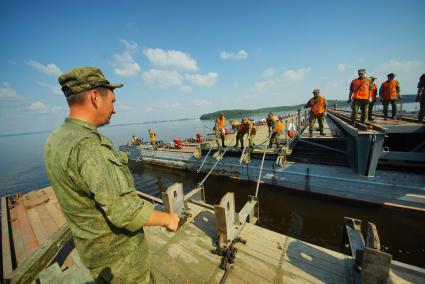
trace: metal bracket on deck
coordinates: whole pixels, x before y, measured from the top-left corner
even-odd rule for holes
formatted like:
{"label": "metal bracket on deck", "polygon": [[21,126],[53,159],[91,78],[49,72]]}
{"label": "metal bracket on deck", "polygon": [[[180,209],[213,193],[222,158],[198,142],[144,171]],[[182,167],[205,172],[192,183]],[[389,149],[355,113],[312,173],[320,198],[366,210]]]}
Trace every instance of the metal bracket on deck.
{"label": "metal bracket on deck", "polygon": [[192,216],[187,205],[187,200],[193,197],[198,198],[199,193],[204,202],[203,186],[196,188],[190,192],[189,191],[190,196],[184,196],[183,183],[175,183],[169,187],[166,191],[162,193],[162,198],[165,212],[171,214],[175,214],[179,215],[180,219],[179,225],[184,224],[187,220],[187,218]]}
{"label": "metal bracket on deck", "polygon": [[365,283],[386,283],[388,280],[392,257],[393,256],[380,250],[381,246],[377,230],[375,224],[368,222],[368,227],[366,239],[366,244],[361,231],[361,225],[362,221],[360,220],[347,217],[344,217],[344,230],[343,234],[344,248],[347,249],[344,253],[349,251],[351,255],[355,257],[354,264],[356,282]]}
{"label": "metal bracket on deck", "polygon": [[184,197],[183,184],[181,183],[175,183],[169,187],[168,188],[165,192],[162,192],[162,198],[164,206],[165,212],[169,213],[170,214],[177,214],[180,216],[182,215],[184,210],[185,210],[184,201]]}
{"label": "metal bracket on deck", "polygon": [[221,200],[219,205],[215,205],[214,208],[216,219],[216,230],[218,238],[218,246],[221,248],[229,246],[236,238],[242,229],[242,225],[247,222],[255,224],[259,216],[258,199],[250,195],[250,199],[245,205],[239,213],[236,213],[235,208],[234,192],[228,192]]}

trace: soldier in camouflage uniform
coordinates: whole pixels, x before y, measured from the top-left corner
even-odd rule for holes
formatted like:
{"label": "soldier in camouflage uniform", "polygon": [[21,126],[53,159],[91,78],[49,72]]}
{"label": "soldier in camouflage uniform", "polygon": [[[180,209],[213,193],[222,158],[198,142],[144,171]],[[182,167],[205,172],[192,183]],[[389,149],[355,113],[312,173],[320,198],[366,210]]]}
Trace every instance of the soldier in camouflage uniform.
{"label": "soldier in camouflage uniform", "polygon": [[249,145],[250,148],[253,149],[254,145],[253,141],[255,137],[256,133],[256,126],[254,121],[248,119],[247,124],[247,134]]}
{"label": "soldier in camouflage uniform", "polygon": [[114,150],[110,140],[97,131],[97,127],[108,124],[113,113],[115,97],[113,90],[123,86],[122,84],[110,84],[98,68],[90,67],[74,68],[58,78],[70,108],[70,112],[63,125],[50,134],[45,145],[45,164],[49,179],[72,232],[76,248],[84,264],[90,271],[97,283],[146,283],[153,282],[148,255],[148,246],[142,227],[154,225],[164,226],[171,231],[175,231],[179,220],[178,216],[155,211],[152,204],[138,197],[132,176],[127,166],[128,160],[126,153]]}

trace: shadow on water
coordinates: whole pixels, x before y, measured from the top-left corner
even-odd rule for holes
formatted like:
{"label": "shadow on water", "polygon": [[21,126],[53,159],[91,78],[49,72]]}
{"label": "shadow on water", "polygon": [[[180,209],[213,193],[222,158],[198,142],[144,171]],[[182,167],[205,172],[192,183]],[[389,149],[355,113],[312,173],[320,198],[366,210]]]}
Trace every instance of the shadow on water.
{"label": "shadow on water", "polygon": [[[393,259],[425,268],[425,213],[412,213],[366,204],[361,204],[343,200],[310,195],[280,187],[261,184],[259,193],[260,207],[260,219],[259,226],[320,246],[337,251],[341,249],[343,217],[347,216],[363,220],[364,226],[368,221],[377,224],[383,250],[393,255]],[[191,190],[199,182],[203,179],[204,175],[183,171],[133,163],[130,163],[130,167],[133,172],[137,189],[160,198],[160,192],[166,189],[175,182],[183,182],[185,193]],[[223,195],[230,191],[235,192],[236,206],[238,212],[248,199],[248,195],[255,194],[255,183],[231,179],[226,177],[210,176],[205,184],[206,201],[211,204],[218,204]]]}

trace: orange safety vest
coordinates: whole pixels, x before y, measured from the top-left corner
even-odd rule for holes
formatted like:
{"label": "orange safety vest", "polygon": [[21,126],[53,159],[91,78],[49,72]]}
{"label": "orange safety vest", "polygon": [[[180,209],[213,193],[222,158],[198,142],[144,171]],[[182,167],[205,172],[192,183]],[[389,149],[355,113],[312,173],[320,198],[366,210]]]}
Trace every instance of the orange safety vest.
{"label": "orange safety vest", "polygon": [[316,103],[312,97],[309,102],[311,106],[311,109],[314,115],[316,116],[321,114],[325,112],[325,101],[323,97],[321,96],[319,96],[317,101]]}
{"label": "orange safety vest", "polygon": [[283,122],[279,120],[278,120],[275,127],[274,132],[279,133],[283,130],[284,126]]}
{"label": "orange safety vest", "polygon": [[387,81],[383,83],[382,83],[380,92],[382,99],[387,100],[393,100],[397,99],[398,94],[397,93],[397,80],[390,80],[392,81]]}
{"label": "orange safety vest", "polygon": [[246,123],[241,123],[239,126],[238,134],[239,133],[245,133],[246,131],[246,125],[247,127]]}
{"label": "orange safety vest", "polygon": [[358,78],[352,81],[352,89],[354,93],[354,94],[352,97],[352,99],[369,99],[370,81],[366,79],[364,80]]}
{"label": "orange safety vest", "polygon": [[224,129],[225,127],[225,122],[226,120],[223,116],[223,119],[219,118],[218,120],[220,129]]}
{"label": "orange safety vest", "polygon": [[251,128],[251,136],[256,135],[256,126],[254,122],[250,120],[249,122],[248,122]]}
{"label": "orange safety vest", "polygon": [[376,101],[377,93],[377,85],[374,83],[372,88],[370,100],[371,101],[373,102]]}

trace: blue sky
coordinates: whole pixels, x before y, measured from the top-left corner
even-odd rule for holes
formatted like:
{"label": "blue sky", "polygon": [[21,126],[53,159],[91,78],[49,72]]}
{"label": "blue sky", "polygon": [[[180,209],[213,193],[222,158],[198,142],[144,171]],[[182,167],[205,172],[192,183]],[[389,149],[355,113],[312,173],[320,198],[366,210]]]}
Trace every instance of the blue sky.
{"label": "blue sky", "polygon": [[112,124],[192,117],[221,109],[253,108],[304,103],[308,100],[313,89],[319,88],[327,99],[347,99],[350,80],[356,77],[357,68],[366,68],[368,74],[378,77],[378,85],[384,81],[387,73],[395,72],[403,94],[414,94],[419,76],[425,72],[425,37],[423,31],[423,16],[425,12],[425,0],[389,1],[302,1],[54,1],[17,1],[1,0],[0,31],[1,36],[0,55],[0,134],[30,131],[49,130],[61,124],[68,111],[66,102],[57,82],[57,76],[76,66],[99,66],[111,82],[124,83],[124,88],[117,90],[116,114],[112,120]]}

